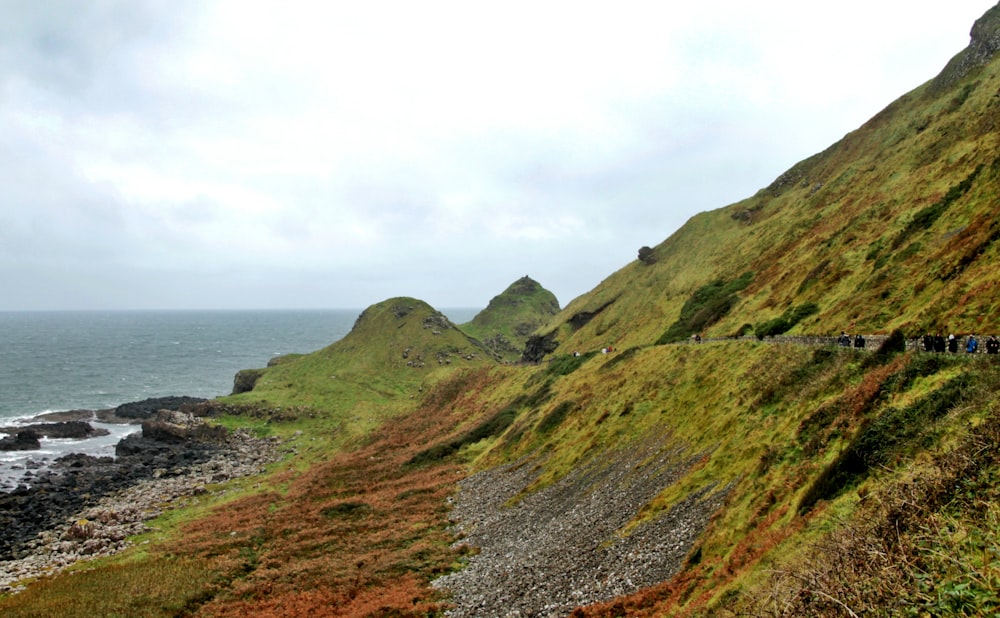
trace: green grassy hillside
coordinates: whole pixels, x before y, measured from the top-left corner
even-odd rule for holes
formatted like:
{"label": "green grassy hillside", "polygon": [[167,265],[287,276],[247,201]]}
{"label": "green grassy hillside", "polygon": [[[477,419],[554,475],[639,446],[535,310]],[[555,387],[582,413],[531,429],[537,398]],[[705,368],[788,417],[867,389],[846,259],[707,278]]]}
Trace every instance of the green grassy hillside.
{"label": "green grassy hillside", "polygon": [[[598,348],[612,341],[624,348],[658,339],[678,317],[683,306],[698,290],[716,281],[733,282],[750,272],[752,279],[727,314],[701,328],[706,336],[728,336],[803,304],[816,303],[819,311],[800,322],[793,332],[831,334],[844,330],[886,334],[896,327],[915,334],[928,330],[967,333],[996,328],[998,240],[997,198],[1000,181],[1000,64],[994,61],[978,66],[957,61],[969,55],[963,51],[944,73],[894,102],[867,123],[822,152],[792,167],[755,195],[733,205],[697,215],[652,251],[652,259],[631,263],[570,304],[548,327],[564,350]],[[995,8],[981,21],[980,36],[988,40],[997,19]],[[574,316],[597,314],[581,328],[574,321]],[[959,75],[950,67],[963,64],[967,71]]]}
{"label": "green grassy hillside", "polygon": [[[611,565],[637,569],[634,585],[603,567],[580,576],[608,595],[582,599],[572,616],[997,615],[1000,610],[1000,404],[1000,362],[993,355],[937,354],[905,349],[904,338],[928,331],[987,334],[998,331],[1000,155],[1000,11],[997,6],[975,25],[973,43],[942,72],[824,151],[798,164],[747,200],[693,217],[681,229],[553,316],[524,343],[533,364],[502,364],[478,342],[525,322],[555,307],[539,285],[522,279],[461,331],[420,300],[396,297],[365,310],[348,336],[324,349],[246,375],[241,393],[216,401],[222,422],[288,438],[289,457],[258,480],[233,486],[225,497],[203,496],[153,522],[158,531],[128,553],[35,584],[0,602],[3,615],[102,615],[232,615],[441,616],[455,599],[431,584],[440,575],[474,570],[489,552],[462,546],[449,518],[463,479],[492,479],[494,514],[480,517],[476,533],[514,519],[528,553],[511,546],[498,580],[485,580],[475,593],[507,600],[524,598],[559,578],[564,569],[629,546]],[[793,334],[892,333],[883,349],[858,350],[724,337],[786,331]],[[622,523],[594,542],[575,518],[601,500],[612,502]],[[707,509],[691,522],[667,561],[654,550],[679,515]],[[141,595],[98,594],[103,590],[140,590],[149,578],[171,583]],[[641,486],[647,493],[636,505],[616,499]],[[657,563],[657,577],[648,581],[640,569]],[[695,332],[708,341],[686,344]]]}

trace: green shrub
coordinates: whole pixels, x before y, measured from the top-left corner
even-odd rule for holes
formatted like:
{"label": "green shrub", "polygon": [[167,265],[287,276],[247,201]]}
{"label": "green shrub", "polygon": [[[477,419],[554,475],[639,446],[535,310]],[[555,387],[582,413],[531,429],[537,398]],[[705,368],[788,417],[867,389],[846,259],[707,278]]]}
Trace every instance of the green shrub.
{"label": "green shrub", "polygon": [[671,325],[655,343],[659,344],[670,343],[685,340],[694,334],[700,332],[723,318],[739,300],[737,293],[747,287],[753,279],[753,273],[747,272],[735,280],[728,282],[720,279],[707,284],[696,290],[683,306],[678,320]]}

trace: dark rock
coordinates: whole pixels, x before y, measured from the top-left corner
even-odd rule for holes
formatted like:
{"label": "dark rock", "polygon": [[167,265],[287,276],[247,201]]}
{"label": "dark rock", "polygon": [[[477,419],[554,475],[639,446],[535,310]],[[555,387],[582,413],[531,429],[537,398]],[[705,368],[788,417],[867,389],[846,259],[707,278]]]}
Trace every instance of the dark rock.
{"label": "dark rock", "polygon": [[[156,427],[148,433],[133,433],[120,441],[116,449],[118,459],[74,453],[56,459],[48,469],[38,470],[29,487],[20,485],[8,493],[0,493],[0,527],[4,532],[0,537],[0,561],[16,558],[30,553],[30,544],[40,532],[50,529],[99,501],[102,497],[130,487],[136,483],[166,475],[182,474],[187,466],[206,462],[223,447],[181,435],[164,427],[170,423],[156,420],[149,422]],[[200,435],[195,424],[185,430],[194,435]]]}
{"label": "dark rock", "polygon": [[202,403],[206,399],[184,396],[171,397],[150,398],[142,401],[123,404],[114,409],[114,414],[120,418],[142,420],[154,417],[158,411],[163,409],[180,410],[187,406]]}
{"label": "dark rock", "polygon": [[44,413],[35,416],[33,420],[43,422],[87,421],[95,419],[97,414],[94,410],[84,409],[78,409],[74,410]]}
{"label": "dark rock", "polygon": [[110,433],[105,429],[96,429],[90,423],[82,421],[62,421],[64,422],[38,423],[25,426],[23,429],[33,431],[41,437],[66,439],[83,439],[98,436],[108,435]]}
{"label": "dark rock", "polygon": [[257,381],[264,373],[265,369],[245,369],[240,371],[235,374],[232,394],[240,394],[246,392],[252,391]]}
{"label": "dark rock", "polygon": [[8,436],[0,440],[0,451],[13,451],[36,450],[41,448],[38,434],[29,429],[19,431],[15,436]]}

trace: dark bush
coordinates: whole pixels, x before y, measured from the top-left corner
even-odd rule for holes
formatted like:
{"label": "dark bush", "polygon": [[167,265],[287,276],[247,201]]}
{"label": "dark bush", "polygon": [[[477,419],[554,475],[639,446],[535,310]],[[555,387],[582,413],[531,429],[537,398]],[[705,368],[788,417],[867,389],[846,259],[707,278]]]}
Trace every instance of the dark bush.
{"label": "dark bush", "polygon": [[868,368],[884,364],[897,354],[905,352],[906,348],[906,339],[904,334],[899,329],[895,329],[883,343],[879,347],[875,353],[865,359],[863,363],[863,368]]}

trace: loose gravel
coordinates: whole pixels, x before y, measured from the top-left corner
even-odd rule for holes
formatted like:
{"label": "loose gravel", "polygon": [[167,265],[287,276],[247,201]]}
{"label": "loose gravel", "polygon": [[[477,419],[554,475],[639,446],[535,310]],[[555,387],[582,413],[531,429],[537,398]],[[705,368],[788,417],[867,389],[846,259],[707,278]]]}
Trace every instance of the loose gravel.
{"label": "loose gravel", "polygon": [[640,509],[689,470],[701,456],[685,456],[682,450],[662,451],[656,445],[590,461],[553,485],[518,498],[538,476],[536,463],[529,460],[479,473],[464,481],[454,502],[452,516],[465,543],[479,550],[464,569],[440,578],[433,585],[450,593],[454,607],[447,614],[455,618],[565,616],[576,607],[609,600],[668,580],[680,570],[691,547],[730,489],[709,485],[692,494],[663,515],[625,531]]}

